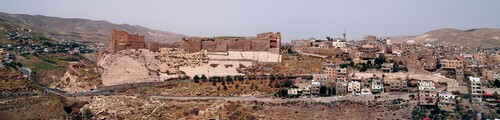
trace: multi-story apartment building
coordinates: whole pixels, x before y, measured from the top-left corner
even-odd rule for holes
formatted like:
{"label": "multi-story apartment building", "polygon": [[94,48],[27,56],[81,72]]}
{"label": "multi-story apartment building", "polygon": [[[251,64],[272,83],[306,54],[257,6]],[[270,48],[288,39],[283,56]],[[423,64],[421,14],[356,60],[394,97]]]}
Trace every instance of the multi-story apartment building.
{"label": "multi-story apartment building", "polygon": [[419,91],[419,104],[422,105],[436,105],[437,99],[437,92],[435,88],[434,83],[432,81],[422,80],[423,81],[419,81],[419,87],[418,85]]}
{"label": "multi-story apartment building", "polygon": [[313,80],[319,82],[323,85],[326,85],[328,82],[328,75],[326,74],[314,74],[313,76]]}
{"label": "multi-story apartment building", "polygon": [[348,83],[346,82],[338,82],[335,87],[336,87],[336,95],[341,96],[346,96],[348,92],[347,91]]}
{"label": "multi-story apartment building", "polygon": [[442,110],[449,111],[453,111],[455,107],[456,103],[456,95],[454,95],[450,92],[446,91],[443,91],[438,94],[438,105]]}
{"label": "multi-story apartment building", "polygon": [[360,81],[351,81],[348,83],[348,87],[347,92],[353,95],[360,95],[361,93],[361,85]]}
{"label": "multi-story apartment building", "polygon": [[333,41],[332,44],[333,48],[338,48],[342,49],[346,48],[347,42],[345,39],[336,39],[336,41]]}
{"label": "multi-story apartment building", "polygon": [[394,79],[385,79],[384,81],[387,86],[388,86],[388,87],[387,91],[388,90],[392,92],[408,91],[409,89],[408,90],[408,85],[407,81],[401,78],[396,78]]}
{"label": "multi-story apartment building", "polygon": [[473,99],[480,102],[482,101],[483,90],[482,89],[482,84],[479,77],[475,77],[469,76],[469,91],[472,99]]}
{"label": "multi-story apartment building", "polygon": [[445,60],[441,60],[440,62],[442,66],[441,66],[442,68],[451,69],[462,68],[463,66],[463,61],[455,59],[454,60],[444,59]]}
{"label": "multi-story apartment building", "polygon": [[335,80],[336,80],[336,74],[337,66],[334,64],[330,63],[327,63],[323,64],[322,70],[322,74],[326,74],[327,75],[327,79],[332,81]]}
{"label": "multi-story apartment building", "polygon": [[381,70],[383,71],[381,72],[387,73],[391,73],[394,65],[394,63],[383,63],[382,66]]}
{"label": "multi-story apartment building", "polygon": [[337,67],[335,72],[336,74],[336,78],[337,82],[347,82],[348,80],[349,75],[348,70],[349,69],[345,68]]}
{"label": "multi-story apartment building", "polygon": [[376,93],[382,93],[384,88],[383,85],[382,81],[377,79],[372,79],[371,77],[372,81],[371,88],[371,92],[375,94]]}
{"label": "multi-story apartment building", "polygon": [[376,48],[374,45],[367,45],[369,44],[365,45],[362,46],[360,51],[362,52],[361,57],[361,59],[365,60],[374,59],[377,57],[376,54],[377,49]]}

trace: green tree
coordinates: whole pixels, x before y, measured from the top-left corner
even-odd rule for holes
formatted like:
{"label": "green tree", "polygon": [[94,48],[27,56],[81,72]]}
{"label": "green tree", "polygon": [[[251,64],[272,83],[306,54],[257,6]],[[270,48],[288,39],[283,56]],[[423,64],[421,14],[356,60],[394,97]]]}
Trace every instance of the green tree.
{"label": "green tree", "polygon": [[286,89],[281,89],[278,93],[279,96],[283,97],[287,97],[288,95],[288,90]]}
{"label": "green tree", "polygon": [[495,79],[494,83],[493,84],[494,87],[499,88],[500,88],[500,80],[499,79]]}
{"label": "green tree", "polygon": [[283,85],[285,86],[283,87],[290,87],[294,84],[293,83],[291,80],[287,79],[287,81],[286,79]]}
{"label": "green tree", "polygon": [[207,80],[207,77],[203,74],[202,73],[201,79],[203,80]]}
{"label": "green tree", "polygon": [[327,92],[327,87],[325,86],[321,86],[319,92],[320,97],[321,96],[325,96]]}
{"label": "green tree", "polygon": [[217,82],[216,80],[211,80],[212,85],[215,86],[216,86]]}
{"label": "green tree", "polygon": [[327,93],[328,95],[327,96],[335,95],[336,89],[335,87],[327,87]]}
{"label": "green tree", "polygon": [[367,67],[370,68],[372,67],[372,62],[371,61],[367,61]]}
{"label": "green tree", "polygon": [[358,66],[361,67],[358,69],[362,72],[367,71],[368,67],[368,65],[366,64],[362,63]]}
{"label": "green tree", "polygon": [[380,65],[384,63],[385,61],[385,59],[383,55],[380,55],[379,57],[374,60],[376,61],[374,61],[376,65]]}
{"label": "green tree", "polygon": [[232,77],[228,75],[227,77],[226,75],[226,80],[228,83],[233,81],[233,78]]}
{"label": "green tree", "polygon": [[350,67],[354,67],[355,63],[352,61],[350,61],[349,64]]}
{"label": "green tree", "polygon": [[425,116],[427,112],[428,111],[420,109],[418,106],[415,106],[412,111],[412,117],[411,115],[412,120],[422,120]]}
{"label": "green tree", "polygon": [[347,68],[348,65],[346,64],[340,64],[338,65],[342,68]]}
{"label": "green tree", "polygon": [[271,75],[270,78],[271,81],[273,81],[277,78],[273,75]]}
{"label": "green tree", "polygon": [[200,76],[196,75],[193,77],[193,79],[195,83],[199,83],[200,78],[198,77]]}
{"label": "green tree", "polygon": [[241,75],[237,76],[237,77],[239,81],[243,81],[244,80],[244,76]]}

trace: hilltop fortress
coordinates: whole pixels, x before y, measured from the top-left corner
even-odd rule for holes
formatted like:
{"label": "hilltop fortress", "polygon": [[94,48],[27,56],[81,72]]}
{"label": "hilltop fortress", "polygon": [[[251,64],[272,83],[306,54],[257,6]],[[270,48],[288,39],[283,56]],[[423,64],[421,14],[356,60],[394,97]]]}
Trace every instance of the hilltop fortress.
{"label": "hilltop fortress", "polygon": [[227,36],[213,37],[189,37],[185,38],[180,42],[178,46],[159,45],[159,43],[153,43],[155,42],[147,43],[144,40],[144,36],[136,34],[130,34],[125,31],[113,29],[111,32],[110,42],[108,43],[107,52],[114,54],[121,50],[130,49],[148,49],[152,51],[158,51],[162,46],[171,48],[176,47],[183,49],[190,53],[199,52],[205,50],[208,52],[220,52],[237,51],[241,52],[250,51],[254,51],[269,52],[275,54],[279,54],[280,50],[281,42],[281,36],[280,32],[275,33],[271,32],[261,33],[254,37]]}
{"label": "hilltop fortress", "polygon": [[172,45],[165,45],[152,42],[144,42],[144,36],[136,34],[130,34],[125,31],[115,29],[111,31],[111,36],[106,50],[101,50],[99,53],[98,65],[104,69],[101,78],[105,86],[134,83],[163,81],[164,80],[186,76],[192,77],[196,75],[216,76],[239,75],[244,75],[237,70],[259,63],[272,63],[281,62],[280,48],[281,42],[281,36],[279,32],[275,33],[269,32],[259,34],[255,37],[240,37],[234,36],[212,37],[189,37],[185,38],[179,43]]}
{"label": "hilltop fortress", "polygon": [[207,37],[203,38],[199,37],[194,37],[184,38],[181,42],[179,47],[189,52],[197,52],[202,50],[206,50],[209,52],[216,52],[239,51],[266,51],[275,54],[279,54],[280,47],[281,43],[281,36],[280,32],[275,33],[271,32],[264,33],[260,33],[255,37],[247,37],[231,36],[211,37]]}

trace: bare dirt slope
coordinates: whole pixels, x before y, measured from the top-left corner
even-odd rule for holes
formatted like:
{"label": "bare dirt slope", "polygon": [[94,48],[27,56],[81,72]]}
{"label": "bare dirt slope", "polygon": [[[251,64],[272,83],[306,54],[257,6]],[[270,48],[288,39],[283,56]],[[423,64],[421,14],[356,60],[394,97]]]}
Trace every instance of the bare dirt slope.
{"label": "bare dirt slope", "polygon": [[477,29],[462,30],[447,28],[443,29],[439,29],[427,32],[411,39],[408,41],[412,41],[416,43],[430,43],[450,45],[460,46],[477,47],[483,47],[487,48],[496,47],[500,46],[500,29],[481,28]]}
{"label": "bare dirt slope", "polygon": [[118,24],[114,24],[107,21],[101,20],[93,20],[74,18],[62,18],[39,15],[13,14],[4,13],[0,12],[0,20],[4,21],[8,21],[13,23],[20,24],[37,32],[43,33],[51,38],[59,40],[77,40],[94,42],[101,41],[107,41],[109,38],[109,31],[115,28],[116,29],[124,30],[130,33],[137,33],[145,36],[145,39],[149,41],[166,42],[175,42],[179,40],[186,35],[177,34],[172,32],[166,31],[154,30],[144,27],[138,25]]}

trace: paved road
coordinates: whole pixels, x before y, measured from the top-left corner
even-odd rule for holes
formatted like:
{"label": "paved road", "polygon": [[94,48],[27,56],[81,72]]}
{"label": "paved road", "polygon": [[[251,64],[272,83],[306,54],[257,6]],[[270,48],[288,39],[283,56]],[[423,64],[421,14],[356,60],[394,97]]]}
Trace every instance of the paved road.
{"label": "paved road", "polygon": [[370,101],[375,100],[375,96],[379,96],[381,97],[376,100],[380,101],[387,100],[391,100],[400,98],[405,99],[409,99],[409,95],[414,94],[412,93],[406,93],[408,94],[392,95],[385,94],[377,95],[369,95],[355,96],[341,97],[337,96],[333,97],[329,97],[307,98],[295,98],[291,99],[271,98],[247,97],[234,97],[230,96],[210,97],[203,97],[187,96],[189,97],[183,96],[172,96],[154,95],[150,96],[151,98],[156,99],[166,99],[185,100],[201,100],[218,99],[232,101],[251,101],[272,102],[282,102],[299,101],[303,101],[324,102],[328,102],[344,100],[359,101]]}

